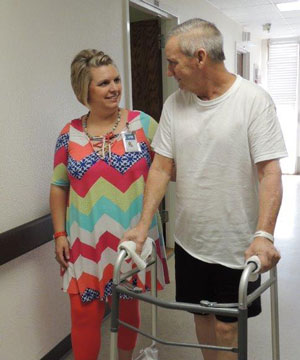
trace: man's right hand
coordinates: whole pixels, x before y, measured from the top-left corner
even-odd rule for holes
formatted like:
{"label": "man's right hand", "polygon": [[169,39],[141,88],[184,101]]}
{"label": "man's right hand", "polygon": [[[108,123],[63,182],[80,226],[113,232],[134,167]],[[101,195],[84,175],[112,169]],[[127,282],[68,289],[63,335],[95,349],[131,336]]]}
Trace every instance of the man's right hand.
{"label": "man's right hand", "polygon": [[250,256],[256,255],[260,258],[261,264],[261,273],[265,272],[269,270],[275,266],[277,264],[281,257],[279,252],[271,241],[263,237],[256,237],[252,242],[251,244],[245,252],[245,257],[246,261]]}
{"label": "man's right hand", "polygon": [[70,258],[70,246],[68,240],[66,236],[59,236],[55,241],[55,254],[56,254],[55,258],[59,264],[60,264],[63,269],[67,269],[68,265],[68,262]]}
{"label": "man's right hand", "polygon": [[156,153],[149,171],[144,193],[143,206],[142,214],[138,223],[135,227],[125,233],[120,242],[127,241],[134,241],[136,244],[136,253],[140,255],[148,235],[148,230],[151,225],[152,219],[165,193],[172,174],[173,164],[173,159],[165,157]]}
{"label": "man's right hand", "polygon": [[132,241],[136,243],[136,252],[139,256],[141,253],[143,248],[144,242],[145,242],[149,232],[141,227],[137,226],[133,228],[124,233],[124,234],[122,238],[120,241],[120,243],[126,241]]}

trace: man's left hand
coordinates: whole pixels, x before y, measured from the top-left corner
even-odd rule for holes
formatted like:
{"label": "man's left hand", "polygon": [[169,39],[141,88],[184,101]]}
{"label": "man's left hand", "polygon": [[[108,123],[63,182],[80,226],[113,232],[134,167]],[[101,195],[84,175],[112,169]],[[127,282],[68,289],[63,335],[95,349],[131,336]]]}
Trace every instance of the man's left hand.
{"label": "man's left hand", "polygon": [[279,252],[275,247],[271,241],[263,237],[256,237],[253,241],[249,247],[245,252],[245,258],[246,260],[250,257],[254,255],[258,256],[261,262],[261,271],[262,273],[267,271],[274,267],[277,264],[281,257]]}

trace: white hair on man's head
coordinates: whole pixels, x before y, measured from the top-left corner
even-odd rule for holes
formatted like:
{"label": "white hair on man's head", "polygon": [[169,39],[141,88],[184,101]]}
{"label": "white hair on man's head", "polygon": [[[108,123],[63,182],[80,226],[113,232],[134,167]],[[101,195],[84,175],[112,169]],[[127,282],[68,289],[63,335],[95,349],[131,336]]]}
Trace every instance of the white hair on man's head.
{"label": "white hair on man's head", "polygon": [[168,35],[168,39],[174,36],[179,37],[179,45],[182,52],[186,55],[191,57],[195,56],[195,52],[201,48],[205,49],[210,59],[215,62],[220,62],[225,60],[225,57],[223,49],[223,38],[221,33],[218,29],[214,24],[204,20],[198,18],[194,18],[187,21],[183,23],[178,25],[171,30]]}

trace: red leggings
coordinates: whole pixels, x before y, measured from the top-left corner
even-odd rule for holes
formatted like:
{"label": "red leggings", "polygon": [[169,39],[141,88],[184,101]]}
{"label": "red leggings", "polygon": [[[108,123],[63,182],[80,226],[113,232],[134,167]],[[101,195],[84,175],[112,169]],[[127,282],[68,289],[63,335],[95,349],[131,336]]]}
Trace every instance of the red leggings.
{"label": "red leggings", "polygon": [[[87,303],[82,303],[81,299],[79,294],[70,294],[72,327],[71,331],[72,347],[75,360],[97,360],[101,344],[101,325],[105,310],[105,302],[97,300]],[[139,304],[137,299],[128,300],[120,299],[119,314],[120,320],[138,328],[140,325],[140,319]],[[134,349],[137,339],[137,333],[121,325],[120,324],[118,334],[118,348],[123,350],[130,351]],[[110,306],[111,304],[111,295],[108,299]]]}

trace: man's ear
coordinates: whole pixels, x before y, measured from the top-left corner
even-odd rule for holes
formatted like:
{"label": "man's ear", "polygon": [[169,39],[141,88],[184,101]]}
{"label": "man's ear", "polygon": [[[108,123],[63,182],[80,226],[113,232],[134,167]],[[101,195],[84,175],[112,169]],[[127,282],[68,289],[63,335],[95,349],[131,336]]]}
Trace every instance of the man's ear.
{"label": "man's ear", "polygon": [[201,48],[196,51],[196,57],[197,61],[200,66],[204,65],[205,62],[207,58],[207,54],[205,50],[206,49]]}

